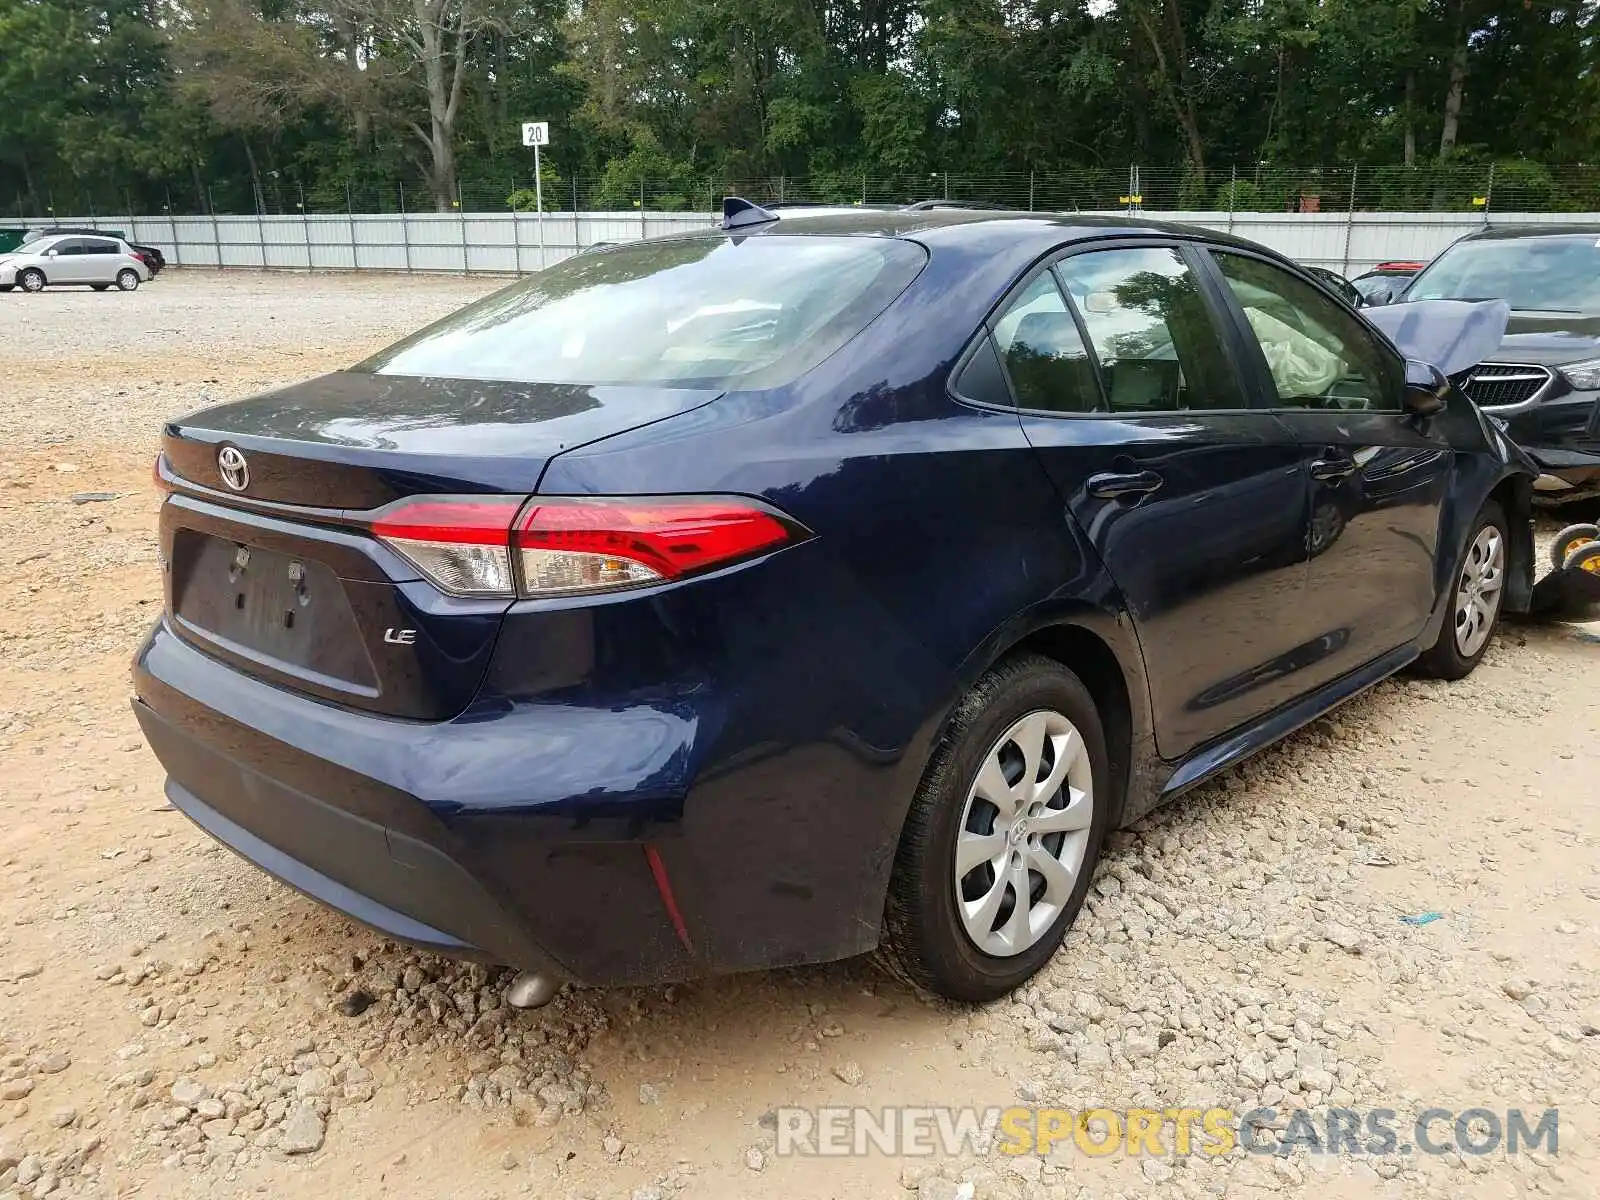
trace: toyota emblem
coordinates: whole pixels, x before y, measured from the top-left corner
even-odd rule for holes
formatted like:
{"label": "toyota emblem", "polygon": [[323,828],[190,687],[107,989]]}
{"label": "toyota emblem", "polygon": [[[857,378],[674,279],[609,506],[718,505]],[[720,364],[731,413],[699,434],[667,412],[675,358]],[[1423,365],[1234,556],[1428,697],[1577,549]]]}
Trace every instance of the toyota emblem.
{"label": "toyota emblem", "polygon": [[233,446],[225,446],[218,454],[218,465],[220,474],[224,483],[234,491],[243,491],[249,484],[249,474],[247,462],[242,452]]}

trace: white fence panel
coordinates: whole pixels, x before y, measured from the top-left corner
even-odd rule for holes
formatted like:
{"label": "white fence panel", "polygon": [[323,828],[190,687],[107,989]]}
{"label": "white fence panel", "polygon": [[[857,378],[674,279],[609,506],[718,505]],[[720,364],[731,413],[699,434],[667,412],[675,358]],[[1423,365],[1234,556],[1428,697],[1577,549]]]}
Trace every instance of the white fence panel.
{"label": "white fence panel", "polygon": [[[450,213],[62,218],[61,223],[125,230],[133,240],[162,249],[171,265],[302,270],[379,270],[523,274],[554,263],[598,242],[624,242],[710,227],[716,218],[710,213],[633,211],[602,212],[492,213]],[[1260,242],[1301,263],[1354,275],[1386,259],[1430,259],[1454,240],[1489,223],[1501,225],[1600,221],[1600,214],[1442,213],[1242,213],[1188,211],[1139,214],[1147,218],[1199,225]]]}

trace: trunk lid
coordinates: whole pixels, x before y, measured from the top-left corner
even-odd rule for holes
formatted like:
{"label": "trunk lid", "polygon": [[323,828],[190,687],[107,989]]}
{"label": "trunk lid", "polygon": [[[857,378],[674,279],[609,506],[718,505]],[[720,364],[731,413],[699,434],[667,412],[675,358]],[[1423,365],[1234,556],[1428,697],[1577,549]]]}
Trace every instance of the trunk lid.
{"label": "trunk lid", "polygon": [[[410,494],[460,492],[532,492],[548,460],[562,451],[691,410],[718,397],[716,390],[511,383],[405,377],[346,370],[249,399],[202,410],[167,425],[162,445],[176,474],[201,487],[256,500],[314,508],[370,509]],[[216,459],[225,444],[238,448],[248,461],[248,485],[237,490],[224,482]]]}
{"label": "trunk lid", "polygon": [[686,412],[718,397],[714,390],[495,383],[341,372],[254,398],[200,411],[166,426],[162,444],[172,494],[162,508],[161,535],[167,619],[180,636],[246,673],[326,701],[405,718],[439,720],[459,714],[476,692],[510,599],[448,597],[366,530],[372,511],[406,496],[426,494],[531,494],[550,459],[566,450]]}

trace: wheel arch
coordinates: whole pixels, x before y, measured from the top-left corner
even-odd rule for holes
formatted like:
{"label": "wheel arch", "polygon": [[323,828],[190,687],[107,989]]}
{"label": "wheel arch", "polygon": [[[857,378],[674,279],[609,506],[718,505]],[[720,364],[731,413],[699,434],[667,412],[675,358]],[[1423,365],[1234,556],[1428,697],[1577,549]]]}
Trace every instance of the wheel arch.
{"label": "wheel arch", "polygon": [[[961,674],[962,696],[999,662],[1018,655],[1037,654],[1051,659],[1077,674],[1094,699],[1101,714],[1115,787],[1112,828],[1148,809],[1149,779],[1155,774],[1154,745],[1151,708],[1142,652],[1125,609],[1114,614],[1097,609],[1044,612],[999,631],[970,660]],[[935,746],[940,742],[961,700],[957,695],[944,716]]]}
{"label": "wheel arch", "polygon": [[1107,642],[1083,625],[1060,623],[1040,628],[1011,646],[1003,657],[1033,653],[1056,661],[1079,677],[1092,696],[1100,714],[1115,791],[1110,798],[1113,806],[1112,828],[1120,824],[1129,791],[1134,742],[1133,708],[1124,666]]}

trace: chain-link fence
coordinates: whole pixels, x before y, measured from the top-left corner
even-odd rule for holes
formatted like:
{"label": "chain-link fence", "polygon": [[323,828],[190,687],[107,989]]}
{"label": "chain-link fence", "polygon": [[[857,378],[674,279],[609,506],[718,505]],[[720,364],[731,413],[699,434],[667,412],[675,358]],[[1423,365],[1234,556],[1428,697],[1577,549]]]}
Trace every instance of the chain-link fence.
{"label": "chain-link fence", "polygon": [[[629,177],[612,170],[600,176],[566,176],[553,167],[542,175],[544,212],[711,212],[730,193],[765,203],[893,204],[941,198],[1044,211],[1198,211],[1232,213],[1425,212],[1600,212],[1600,164],[1547,165],[1521,161],[1492,163],[1450,161],[1416,166],[1354,164],[1293,168],[1262,163],[1213,168],[1125,166],[1054,171],[971,174],[940,172],[897,174],[839,172],[757,177],[698,176],[685,170],[669,176]],[[421,177],[306,182],[285,171],[120,185],[107,179],[14,194],[0,210],[0,221],[42,219],[64,214],[201,215],[379,214],[535,211],[537,200],[531,160],[524,169],[491,172],[463,163],[458,183],[441,196]]]}

